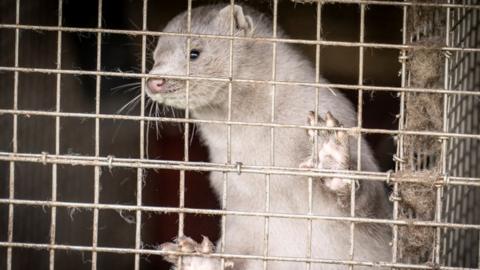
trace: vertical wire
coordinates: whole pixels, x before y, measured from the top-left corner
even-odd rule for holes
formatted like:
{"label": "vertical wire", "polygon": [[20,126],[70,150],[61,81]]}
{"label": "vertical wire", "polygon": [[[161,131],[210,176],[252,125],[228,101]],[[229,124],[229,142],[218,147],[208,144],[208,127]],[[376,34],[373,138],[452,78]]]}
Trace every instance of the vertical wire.
{"label": "vertical wire", "polygon": [[[179,237],[184,236],[185,216],[183,212],[185,205],[185,170],[180,170],[179,189],[179,213],[178,232],[177,234]],[[185,121],[184,126],[184,161],[189,161],[189,123]],[[187,77],[190,76],[190,60],[189,55],[191,44],[191,36],[187,36],[185,56],[186,58],[186,73]],[[185,119],[189,119],[189,100],[190,80],[188,77],[186,81],[185,104]],[[192,0],[187,0],[187,34],[191,35],[191,18]],[[183,257],[179,255],[177,262],[178,269],[181,270],[183,269]]]}
{"label": "vertical wire", "polygon": [[[92,253],[92,261],[91,270],[97,270],[97,251],[95,250],[98,244],[98,232],[99,210],[98,208],[93,208],[93,222],[92,245],[93,248]],[[100,188],[100,179],[101,169],[99,166],[95,166],[94,173],[94,204],[99,204]],[[95,157],[98,158],[100,154],[100,122],[99,118],[95,118]],[[98,32],[97,34],[96,61],[96,71],[101,71],[101,59],[102,33]],[[100,112],[100,100],[101,76],[96,74],[96,88],[95,111],[97,116]],[[102,24],[102,16],[103,0],[98,0],[97,21],[97,28],[101,30]]]}
{"label": "vertical wire", "polygon": [[[441,202],[444,187],[441,186],[436,189],[436,200],[437,202],[435,212],[435,221],[440,223],[442,214],[442,200]],[[440,256],[441,246],[440,246],[441,227],[437,227],[436,231],[434,255],[434,259],[436,264],[440,264]],[[448,140],[443,138],[442,143],[442,174],[448,178],[447,159],[447,146]],[[447,132],[449,128],[448,127],[448,94],[444,94],[443,97],[444,100],[443,105],[443,132]],[[445,40],[445,44],[448,46],[450,43],[450,38],[449,34],[450,28],[450,7],[446,7],[446,19]],[[449,90],[449,57],[445,57],[444,72],[444,88]],[[448,4],[452,1],[448,0]]]}
{"label": "vertical wire", "polygon": [[[462,95],[454,105],[457,112],[457,117],[455,121],[455,131],[463,133],[465,132],[464,122],[465,118],[464,106],[465,104],[465,97]],[[456,27],[459,34],[458,46],[464,46],[468,37],[466,30],[466,19],[468,16],[468,11],[464,8],[459,9],[461,14],[460,17],[460,23]],[[460,174],[464,173],[464,167],[459,164],[464,163],[465,151],[465,140],[459,139],[456,154],[456,174]],[[459,74],[459,80],[457,84],[459,89],[464,89],[465,85],[465,75],[467,68],[465,64],[469,54],[465,54],[461,53],[460,62],[456,68]],[[459,199],[456,205],[458,210],[456,212],[458,218],[456,221],[461,222],[465,222],[463,214],[463,208],[468,188],[460,186],[458,189],[459,191]],[[464,253],[463,251],[464,239],[463,230],[457,230],[458,238],[455,244],[456,246],[456,263],[464,263],[464,259],[460,259]],[[447,166],[442,167],[442,172],[445,172]],[[444,94],[444,99],[448,100],[448,96]],[[435,259],[437,254],[435,248]],[[443,150],[443,140],[442,142],[442,152]],[[439,190],[437,187],[437,193]],[[435,211],[437,217],[437,210],[436,212]]]}
{"label": "vertical wire", "polygon": [[[311,259],[312,255],[312,240],[313,234],[312,230],[313,224],[313,220],[309,218],[307,228],[307,258]],[[320,42],[321,36],[321,20],[322,4],[320,1],[317,3],[316,16],[316,40]],[[315,46],[315,83],[320,83],[320,45],[317,43]],[[313,177],[308,177],[308,214],[309,216],[313,215]],[[314,123],[317,124],[318,117],[319,99],[319,94],[320,88],[316,86],[315,91],[315,98],[314,119]],[[314,164],[318,164],[318,135],[317,137],[318,131],[315,131],[313,146],[313,150],[312,154],[314,159]],[[309,261],[306,266],[307,266],[307,270],[311,269],[311,264]]]}
{"label": "vertical wire", "polygon": [[[459,116],[455,122],[455,128],[456,132],[465,133],[465,97],[461,96],[455,106]],[[460,28],[458,32],[460,37],[458,45],[461,46],[465,46],[468,39],[468,35],[466,32],[466,25],[469,12],[464,8],[460,8],[461,16],[460,24],[456,28]],[[468,69],[466,66],[468,55],[462,53],[460,63],[457,68],[458,72],[460,76],[458,84],[458,89],[465,89],[465,74]],[[466,162],[464,161],[465,154],[465,141],[459,138],[456,154],[458,155],[457,162],[457,174],[464,174],[464,167],[459,164]],[[468,191],[468,187],[459,187],[460,198],[457,204],[458,206],[458,222],[467,222],[463,214],[463,208],[465,205],[466,196]],[[458,230],[458,239],[456,242],[458,258],[457,263],[464,263],[464,242],[465,236],[463,230]]]}
{"label": "vertical wire", "polygon": [[[466,159],[467,168],[465,173],[469,176],[476,176],[475,167],[475,145],[475,140],[471,139],[467,139],[466,142],[468,145],[466,151],[467,152]],[[475,223],[475,195],[476,191],[474,187],[469,187],[466,202],[466,223]],[[475,125],[474,118],[475,110],[474,99],[471,97],[466,97],[466,121],[467,131],[470,133],[475,133]],[[477,38],[476,34],[478,29],[476,24],[476,11],[471,10],[469,18],[467,21],[467,27],[470,31],[468,37],[467,46],[476,47],[475,40]],[[467,89],[474,89],[475,77],[474,73],[475,69],[476,54],[468,54],[467,73]],[[473,231],[466,231],[469,247],[473,247],[474,244],[480,245],[478,238],[474,240],[475,232]],[[467,255],[470,260],[466,263],[469,267],[474,265],[479,258],[471,251],[467,251]],[[472,4],[474,1],[468,1],[468,4]],[[442,205],[442,212],[444,208]]]}
{"label": "vertical wire", "polygon": [[[404,169],[404,165],[400,160],[404,159],[404,134],[397,134],[397,147],[396,154],[399,158],[399,160],[395,160],[395,170],[399,171]],[[398,225],[393,225],[392,255],[392,263],[397,263],[398,259]],[[405,118],[405,93],[401,91],[400,96],[400,108],[398,126],[398,130],[404,130]],[[406,65],[407,52],[403,49],[400,56],[401,62],[401,87],[403,88],[407,86]],[[408,7],[404,5],[403,9],[402,30],[402,44],[407,44],[407,27]],[[398,213],[399,211],[398,200],[393,200],[393,220],[398,220]],[[393,188],[393,193],[395,197],[398,195],[398,182],[395,182]]]}
{"label": "vertical wire", "polygon": [[[475,27],[477,30],[475,36],[473,40],[475,46],[480,46],[480,10],[475,10],[473,18],[474,22],[476,22]],[[474,161],[472,163],[474,167],[473,176],[478,176],[479,172],[480,172],[478,164],[480,163],[480,151],[478,151],[479,147],[479,140],[474,140],[474,145],[475,145],[473,149],[477,149],[477,151],[474,155]],[[480,113],[478,106],[477,105],[473,111],[472,123],[479,123]],[[480,231],[477,231],[478,235],[477,239],[478,249],[476,256],[477,256],[477,268],[480,269]],[[475,72],[473,75],[473,82],[475,83],[476,79],[480,77],[480,68],[477,67]],[[473,54],[474,62],[473,60],[474,65],[479,62],[479,54]],[[478,198],[480,191],[477,190],[474,194],[474,202],[478,201]],[[478,125],[475,130],[471,130],[474,132],[480,132]],[[480,4],[479,0],[474,2]],[[480,104],[477,101],[476,104]]]}
{"label": "vertical wire", "polygon": [[[135,245],[135,249],[139,249],[142,248],[141,232],[142,214],[142,210],[137,210],[136,212]],[[142,206],[142,192],[144,176],[143,168],[137,168],[137,187],[136,202],[137,206]],[[145,140],[145,121],[142,119],[140,122],[139,133],[140,138],[139,147],[140,159],[144,159],[146,149]],[[142,35],[141,69],[142,74],[146,74],[146,36]],[[143,76],[141,79],[141,93],[140,114],[143,119],[145,113],[145,86],[146,80]],[[142,31],[147,31],[147,18],[148,0],[143,0],[142,13]],[[134,264],[135,270],[140,270],[140,254],[136,252]]]}
{"label": "vertical wire", "polygon": [[[448,193],[447,200],[449,211],[450,222],[455,222],[457,217],[456,217],[458,201],[461,200],[460,191],[460,187],[452,187]],[[448,233],[448,264],[456,263],[457,259],[456,253],[458,250],[454,246],[458,241],[458,230]],[[456,171],[453,173],[458,173],[458,140],[450,140],[449,142],[451,150],[450,153],[444,153],[450,155],[449,159],[450,165]],[[459,75],[459,69],[455,67],[449,75],[450,79],[450,84],[454,83],[454,87],[456,88]],[[455,123],[457,122],[458,114],[456,109],[451,109],[450,116],[450,126],[452,130],[455,129]],[[447,22],[452,25],[460,24],[460,9],[455,9],[453,15],[453,24],[450,18]],[[460,35],[460,31],[453,31],[452,34],[448,33],[453,40],[453,44],[458,45],[461,39]],[[455,107],[459,102],[459,98],[455,95],[449,100],[450,106]],[[454,53],[454,60],[449,62],[449,64],[454,63],[458,64],[461,60],[458,53]],[[451,198],[450,203],[448,200]]]}
{"label": "vertical wire", "polygon": [[[268,216],[266,216],[264,222],[263,256],[268,257],[269,235],[269,230],[270,220]],[[271,175],[266,173],[265,178],[265,210],[267,214],[270,210],[270,189]],[[278,0],[273,0],[273,15],[272,38],[277,39],[278,4]],[[270,129],[270,165],[274,167],[275,161],[275,131],[272,126]],[[277,44],[275,40],[274,40],[272,44],[272,71],[271,75],[272,81],[276,81],[276,66]],[[271,109],[271,115],[270,122],[273,123],[275,122],[275,105],[276,85],[272,83],[270,94],[272,98]],[[263,268],[266,270],[268,266],[268,261],[264,259],[263,264]]]}
{"label": "vertical wire", "polygon": [[[185,206],[185,170],[180,170],[179,193],[179,206],[180,210],[183,210]],[[185,122],[184,125],[184,161],[189,161],[189,123]],[[186,51],[185,55],[186,59],[186,72],[187,76],[190,76],[190,62],[189,55],[191,44],[191,38],[189,35],[187,38]],[[189,119],[189,96],[190,80],[188,77],[186,81],[185,106],[185,119]],[[191,18],[192,0],[188,0],[187,15],[187,33],[191,35]],[[185,217],[183,211],[180,211],[179,214],[178,235],[179,237],[184,235],[184,219]],[[179,256],[179,264],[181,269],[182,256]]]}
{"label": "vertical wire", "polygon": [[[357,128],[362,128],[363,124],[363,89],[359,87],[358,92],[357,122]],[[363,87],[364,67],[364,47],[360,45],[359,50],[359,64],[358,85]],[[359,42],[363,44],[365,37],[365,4],[360,4],[360,33]],[[357,171],[362,171],[362,154],[362,134],[360,133],[357,138],[357,162],[356,166]],[[355,242],[355,222],[351,222],[350,227],[350,248],[349,252],[350,260],[354,260]],[[351,183],[350,212],[350,216],[355,218],[356,198],[356,186],[355,181]],[[353,265],[349,265],[349,269],[353,269]]]}
{"label": "vertical wire", "polygon": [[[233,87],[232,83],[233,77],[233,39],[229,39],[229,67],[228,74],[229,78],[228,87],[227,120],[230,122],[232,118],[232,93]],[[226,210],[227,200],[228,173],[224,172],[223,175],[222,198],[222,202],[221,204],[222,210]],[[226,215],[221,215],[221,230],[220,249],[223,254],[225,251],[226,225]],[[234,14],[235,5],[234,0],[230,0],[230,20],[229,33],[232,38],[234,35],[234,31],[235,27]],[[227,164],[231,164],[232,160],[231,159],[231,126],[230,123],[227,127]],[[225,269],[225,260],[222,256],[221,261],[221,269]]]}
{"label": "vertical wire", "polygon": [[[472,132],[469,123],[469,97],[467,96],[462,99],[461,108],[461,113],[460,132],[463,133]],[[462,33],[464,46],[470,46],[470,41],[472,33],[470,19],[473,11],[465,9],[464,22],[462,25]],[[469,174],[469,170],[467,166],[470,160],[469,151],[471,148],[470,144],[471,140],[467,139],[462,139],[462,144],[461,153],[463,165],[461,169],[462,176],[463,175]],[[471,188],[467,186],[464,189],[462,204],[462,212],[461,223],[472,223],[469,219],[468,205],[471,192]],[[461,67],[463,76],[462,83],[463,84],[461,89],[471,89],[469,85],[470,79],[468,75],[470,70],[470,64],[471,54],[467,53],[464,58],[464,62]],[[463,265],[469,264],[468,257],[469,253],[466,249],[466,245],[470,244],[471,238],[468,230],[462,230],[463,236],[460,242],[460,246],[464,257],[463,261]],[[470,4],[469,1],[463,1],[463,3]],[[447,119],[447,126],[448,124],[448,117]],[[439,228],[439,229],[441,233],[441,228]],[[438,191],[444,190],[442,189]]]}
{"label": "vertical wire", "polygon": [[[54,205],[51,208],[50,241],[50,245],[54,245],[56,240],[56,217],[57,209]],[[57,45],[56,66],[57,70],[61,70],[62,57],[61,59],[62,49],[62,32],[58,30],[57,35]],[[56,115],[55,120],[55,154],[59,156],[60,150],[60,117]],[[57,164],[52,164],[52,196],[51,201],[56,203],[57,197]],[[57,72],[56,79],[56,113],[60,112],[61,104],[61,74]],[[57,24],[60,28],[62,26],[63,14],[63,0],[58,0],[58,22]],[[49,269],[52,270],[55,268],[55,249],[50,249],[49,254]]]}
{"label": "vertical wire", "polygon": [[[473,168],[475,140],[465,139],[465,152],[463,176],[474,176],[474,168]],[[465,201],[465,218],[463,223],[475,223],[475,210],[474,212],[475,194],[475,187],[467,186],[467,192],[464,199]],[[475,255],[473,251],[473,246],[478,239],[474,239],[476,231],[464,230],[465,236],[465,241],[468,245],[465,249],[466,256],[465,263],[466,266],[471,267],[475,264]],[[465,127],[466,129],[464,133],[474,133],[475,125],[473,122],[473,114],[475,109],[473,103],[473,99],[470,97],[466,97],[465,102]],[[466,78],[466,89],[474,89],[473,74],[475,67],[473,64],[474,58],[474,54],[468,54]],[[474,15],[474,11],[471,12],[467,22],[467,27],[470,31],[467,41],[467,46],[471,45],[475,34],[473,29],[472,18]],[[443,204],[442,206],[442,215],[445,215]],[[450,172],[451,168],[452,167],[448,167]]]}
{"label": "vertical wire", "polygon": [[[458,187],[450,187],[447,194],[446,203],[446,207],[448,207],[447,222],[455,222],[455,211],[456,203],[458,199]],[[455,260],[454,255],[455,250],[453,245],[456,240],[456,236],[454,232],[450,231],[447,235],[447,243],[446,248],[449,248],[446,252],[448,255],[447,259],[447,263],[450,264]],[[458,151],[455,150],[455,140],[449,140],[450,150],[447,154],[451,157],[449,157],[449,167],[454,168],[455,164],[453,163],[457,160],[457,155]],[[450,128],[454,129],[454,125],[457,113],[453,108],[450,114],[450,119],[454,120],[450,122]],[[458,69],[453,69],[450,75],[451,79],[450,82],[456,82]],[[450,36],[453,40],[453,44],[457,44],[457,37],[458,31],[454,31]],[[449,101],[451,107],[452,106],[457,103],[457,97],[453,96]],[[456,52],[454,55],[454,60],[450,61],[450,63],[458,63],[458,55]],[[455,24],[457,19],[458,15],[458,9],[456,9],[457,14],[453,13],[457,16],[453,16],[454,23],[450,22],[453,26]],[[456,169],[454,173],[457,173]],[[447,233],[448,229],[445,230]]]}
{"label": "vertical wire", "polygon": [[[7,240],[9,244],[13,242],[14,210],[14,205],[11,203],[9,203],[8,224],[7,233],[8,235]],[[15,162],[10,160],[9,169],[10,172],[9,177],[9,199],[12,200],[14,199],[15,182]],[[14,114],[13,117],[13,125],[12,148],[12,152],[17,154],[18,148],[17,135],[18,119],[18,115]],[[17,69],[19,65],[19,39],[20,31],[17,27],[15,30],[15,40],[14,65]],[[18,110],[18,85],[19,75],[18,71],[14,71],[14,89],[13,110]],[[7,270],[12,270],[12,256],[13,250],[11,246],[8,246],[7,251]],[[20,0],[16,0],[15,14],[15,24],[19,26],[20,12]]]}
{"label": "vertical wire", "polygon": [[[464,46],[468,37],[466,30],[466,19],[468,16],[468,12],[464,7],[459,10],[459,24],[455,27],[458,34],[458,40],[456,43],[457,46]],[[464,123],[465,112],[464,114],[465,97],[461,96],[453,105],[456,112],[455,124],[453,130],[457,132],[465,132]],[[464,162],[465,152],[465,145],[462,139],[457,140],[457,145],[455,153],[455,164],[456,162],[455,174],[460,174],[464,173],[464,168],[460,164]],[[459,195],[455,212],[458,218],[454,221],[461,222],[467,222],[463,218],[463,208],[466,196],[467,187],[461,186],[457,188]],[[458,81],[456,84],[458,89],[464,89],[465,85],[465,76],[466,66],[465,66],[468,55],[462,53],[459,62],[455,68],[459,75]],[[461,258],[463,254],[464,240],[463,230],[457,230],[457,239],[455,242],[455,251],[456,253],[455,260],[457,264],[465,262]],[[445,172],[443,165],[442,167],[442,172]],[[442,140],[442,151],[444,150]],[[435,248],[435,259],[437,254]],[[444,99],[446,99],[447,95],[444,95]],[[450,31],[446,28],[447,33]],[[446,84],[446,78],[444,82]],[[436,213],[436,218],[437,216],[437,210]]]}
{"label": "vertical wire", "polygon": [[[474,196],[475,190],[471,187],[466,187],[467,191],[464,208],[466,213],[464,219],[464,223],[471,223],[475,222],[473,216],[472,209],[473,209],[472,205],[474,202]],[[474,146],[473,140],[469,139],[465,139],[465,155],[464,164],[468,165],[464,167],[464,174],[471,176],[473,175],[472,162],[473,159],[472,150]],[[465,132],[474,133],[474,127],[472,124],[472,120],[474,111],[473,106],[473,100],[468,95],[465,99]],[[466,69],[466,85],[464,89],[474,89],[473,74],[475,67],[472,63],[475,59],[473,54],[467,54]],[[475,29],[475,25],[471,22],[475,15],[475,10],[469,10],[466,23],[466,27],[468,30],[468,34],[466,38],[466,46],[470,46],[474,47]],[[464,230],[466,241],[470,247],[477,241],[473,237],[474,233],[468,230]],[[464,263],[472,266],[475,255],[470,251],[465,248],[469,260]],[[472,4],[472,1],[467,1],[467,4]]]}

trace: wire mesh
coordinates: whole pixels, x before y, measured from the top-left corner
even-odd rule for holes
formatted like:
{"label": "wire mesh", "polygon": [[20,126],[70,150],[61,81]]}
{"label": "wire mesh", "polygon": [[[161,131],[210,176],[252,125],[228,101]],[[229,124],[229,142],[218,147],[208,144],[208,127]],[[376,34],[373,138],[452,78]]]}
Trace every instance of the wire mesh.
{"label": "wire mesh", "polygon": [[[475,230],[444,230],[442,237],[443,245],[442,256],[443,262],[448,265],[467,267],[479,267],[479,232]],[[479,203],[480,194],[478,188],[466,186],[461,188],[455,187],[450,187],[445,191],[444,208],[444,220],[450,222],[457,222],[479,224],[478,211],[475,206]],[[448,170],[451,175],[458,176],[478,176],[480,172],[478,161],[480,150],[478,140],[451,140],[447,148]],[[479,100],[466,97],[458,97],[452,96],[449,101],[448,120],[448,130],[460,133],[480,133],[478,116],[480,105]],[[451,30],[449,34],[449,42],[454,46],[467,46],[478,47],[480,43],[480,30],[479,26],[480,12],[466,9],[459,9],[451,12]],[[447,67],[448,71],[448,86],[458,89],[473,88],[478,88],[479,68],[479,58],[477,54],[469,55],[453,53],[450,57],[450,61]],[[479,4],[479,1],[464,1],[465,4]]]}
{"label": "wire mesh", "polygon": [[[147,26],[149,0],[142,0],[141,30],[112,29],[105,26],[103,21],[104,1],[98,0],[95,26],[79,27],[64,26],[63,1],[58,1],[56,26],[21,24],[21,10],[27,1],[15,0],[15,23],[0,23],[0,30],[14,30],[14,64],[0,66],[0,72],[13,73],[13,90],[13,99],[11,108],[0,108],[0,116],[11,116],[11,149],[0,151],[0,161],[8,162],[8,196],[0,199],[0,204],[8,206],[7,238],[0,240],[0,247],[6,248],[6,270],[17,269],[13,261],[14,254],[21,249],[48,250],[48,268],[54,270],[60,251],[87,252],[91,269],[101,269],[99,255],[105,253],[134,256],[133,269],[141,269],[141,256],[166,255],[165,251],[145,247],[143,243],[142,216],[151,213],[168,213],[178,215],[178,236],[184,236],[185,214],[221,216],[221,250],[209,256],[222,259],[222,268],[226,259],[234,258],[263,261],[263,269],[269,269],[270,262],[303,262],[309,270],[316,264],[345,265],[353,270],[359,266],[411,269],[432,269],[430,265],[401,261],[398,249],[398,229],[407,225],[436,229],[438,236],[432,246],[435,269],[479,269],[480,214],[474,206],[480,202],[480,169],[479,164],[480,143],[480,109],[479,96],[480,64],[479,60],[480,24],[479,2],[474,0],[452,1],[437,3],[415,1],[325,0],[316,2],[316,40],[277,38],[278,1],[273,1],[273,36],[260,38],[234,36],[234,0],[230,2],[231,7],[230,34],[225,36],[191,33],[192,0],[186,1],[188,33],[168,33],[149,30]],[[353,170],[336,170],[304,169],[277,165],[274,150],[278,145],[274,135],[287,128],[323,130],[341,130],[363,135],[382,134],[397,137],[396,170],[401,171],[408,155],[415,155],[415,169],[426,169],[437,160],[442,161],[442,173],[437,179],[437,199],[435,219],[410,221],[398,218],[398,201],[393,201],[393,218],[385,219],[361,217],[355,214],[355,185],[352,184],[350,214],[344,217],[315,215],[312,210],[314,179],[320,177],[339,177],[353,181],[378,181],[393,184],[393,194],[397,194],[399,183],[406,182],[388,172],[362,171],[362,135],[357,138],[357,167]],[[225,40],[229,42],[229,71],[227,77],[204,77],[191,75],[189,63],[185,75],[165,75],[167,79],[186,80],[186,107],[183,117],[160,117],[146,116],[145,81],[156,76],[147,74],[147,38],[160,36],[186,37],[186,57],[190,49],[190,39],[197,38]],[[278,86],[308,86],[316,88],[318,105],[318,92],[323,88],[337,88],[357,94],[357,126],[349,128],[334,128],[278,123],[275,113],[275,93]],[[400,53],[400,60],[405,59],[409,50],[420,49],[434,50],[446,55],[444,84],[430,87],[413,85],[408,81],[406,62],[401,61],[401,87],[365,85],[365,54],[367,49],[393,49]],[[272,74],[269,80],[233,78],[233,43],[244,39],[272,43]],[[272,99],[270,122],[248,122],[231,119],[233,83],[249,83],[270,86]],[[226,120],[192,119],[189,107],[190,83],[197,81],[228,82],[229,110]],[[278,81],[276,74],[276,50],[279,43],[315,45],[315,82]],[[282,218],[309,221],[305,257],[291,257],[273,256],[269,254],[269,226],[271,218]],[[231,159],[231,129],[237,126],[270,128],[270,163],[266,165],[243,164]],[[317,220],[346,222],[350,224],[348,259],[342,260],[312,258],[312,223]],[[105,112],[101,100],[102,82],[104,77],[117,77],[141,80],[140,109],[138,115],[123,115]],[[258,217],[264,219],[262,255],[224,253],[228,217]],[[363,261],[355,259],[355,229],[357,224],[387,224],[393,228],[391,262]],[[202,162],[190,160],[191,124],[209,124],[227,127],[227,163]],[[303,176],[308,178],[308,213],[277,213],[270,210],[271,183],[275,176]],[[323,45],[358,49],[358,83],[328,83],[320,80],[320,51]],[[178,123],[183,126],[183,159],[179,161],[149,158],[146,152],[146,122]],[[265,202],[264,211],[241,211],[228,209],[227,185],[231,174],[264,174]],[[357,5],[360,13],[358,41],[335,41],[322,39],[322,9],[329,3]],[[141,66],[139,72],[107,71],[103,69],[104,37],[115,34],[141,38]],[[223,174],[222,209],[201,209],[186,206],[186,181],[188,172],[218,172]],[[441,15],[446,32],[444,45],[433,48],[413,43],[408,38],[407,22],[409,12],[414,7],[436,8]],[[402,44],[371,42],[365,38],[366,24],[365,17],[369,7],[373,5],[398,7],[402,10]],[[418,93],[443,95],[443,130],[409,130],[408,119],[404,111],[409,95]],[[393,92],[400,96],[399,126],[397,130],[364,127],[364,94],[366,90],[377,92]],[[102,152],[101,128],[105,120],[129,121],[138,124],[138,158],[125,158]],[[50,32],[56,34],[55,67],[26,67],[19,64],[20,34],[29,31]],[[178,206],[145,206],[142,192],[147,169],[179,171]],[[55,105],[53,110],[24,109],[19,106],[19,77],[25,74],[55,75]],[[99,244],[100,224],[100,213],[105,210],[134,211],[134,247],[107,246]],[[83,166],[93,169],[93,185],[91,202],[76,202],[59,200],[58,175],[62,166]],[[18,206],[37,206],[49,209],[49,236],[46,242],[24,242],[16,240],[15,211]],[[90,245],[59,244],[57,216],[62,208],[92,210]],[[133,204],[107,203],[100,196],[102,171],[128,167],[135,170],[135,200]],[[54,151],[29,152],[19,144],[19,118],[44,117],[54,119]],[[48,198],[36,199],[17,197],[15,187],[19,171],[18,164],[29,163],[51,167],[51,193]],[[64,35],[69,33],[93,34],[96,38],[95,65],[91,70],[63,68]],[[93,86],[95,103],[93,112],[68,112],[62,110],[63,95],[68,89],[62,87],[65,77],[72,76],[92,76],[96,79]],[[68,119],[85,119],[94,121],[94,152],[86,154],[71,154],[62,152],[62,122]],[[442,140],[442,155],[422,156],[422,150],[406,153],[404,146],[406,136],[431,137]],[[427,26],[420,36],[428,36],[433,30]],[[316,105],[315,116],[319,113]],[[411,182],[419,180],[412,177]]]}

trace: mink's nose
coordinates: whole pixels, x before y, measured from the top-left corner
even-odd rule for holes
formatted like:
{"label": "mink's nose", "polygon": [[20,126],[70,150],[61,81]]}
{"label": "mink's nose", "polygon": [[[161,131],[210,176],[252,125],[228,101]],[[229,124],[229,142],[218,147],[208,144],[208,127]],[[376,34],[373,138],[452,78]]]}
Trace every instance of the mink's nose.
{"label": "mink's nose", "polygon": [[158,93],[162,92],[164,84],[165,84],[165,79],[161,79],[151,78],[152,79],[148,79],[147,84],[148,87],[152,93]]}

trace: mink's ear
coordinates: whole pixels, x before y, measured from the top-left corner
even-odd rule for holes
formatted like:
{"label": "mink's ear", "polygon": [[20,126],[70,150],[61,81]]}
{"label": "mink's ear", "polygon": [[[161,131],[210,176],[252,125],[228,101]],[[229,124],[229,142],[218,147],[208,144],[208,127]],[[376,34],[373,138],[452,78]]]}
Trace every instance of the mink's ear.
{"label": "mink's ear", "polygon": [[[250,16],[244,14],[242,6],[237,5],[233,5],[233,14],[234,32],[241,31],[246,36],[251,36],[254,30],[253,21]],[[219,11],[217,19],[223,28],[226,26],[229,30],[231,20],[232,10],[232,5],[228,5]]]}

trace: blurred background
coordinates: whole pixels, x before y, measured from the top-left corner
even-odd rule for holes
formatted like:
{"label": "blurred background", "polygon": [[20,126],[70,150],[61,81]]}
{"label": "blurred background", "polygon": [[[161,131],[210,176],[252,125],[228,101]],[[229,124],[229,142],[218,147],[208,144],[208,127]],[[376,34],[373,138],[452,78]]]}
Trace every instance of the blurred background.
{"label": "blurred background", "polygon": [[[141,72],[141,36],[135,37],[117,34],[102,34],[102,71]],[[100,156],[139,158],[139,123],[134,121],[100,120]],[[56,74],[19,72],[18,110],[55,111]],[[357,4],[324,4],[322,11],[322,39],[336,41],[360,41],[360,10]],[[20,30],[19,43],[19,67],[56,68],[57,32]],[[55,153],[55,118],[50,116],[18,116],[18,151],[25,153]],[[18,162],[15,165],[15,199],[51,200],[52,165]],[[358,84],[359,48],[321,46],[321,74],[332,83]],[[401,44],[402,8],[389,6],[369,6],[366,11],[365,42]],[[98,246],[135,248],[135,213],[126,211],[100,210]],[[93,214],[91,210],[57,207],[56,244],[92,246],[92,226]],[[48,207],[14,205],[14,242],[49,243],[50,211]],[[58,165],[58,201],[93,203],[94,167]],[[61,112],[95,113],[95,76],[77,75],[61,75]],[[136,169],[114,168],[102,170],[100,181],[100,203],[136,205]],[[375,49],[365,48],[364,85],[400,86],[398,51],[391,49]],[[96,70],[96,34],[64,32],[62,36],[62,69],[83,70]],[[143,206],[178,206],[179,172],[174,170],[153,170],[147,169],[143,192]],[[94,156],[94,120],[70,117],[61,118],[60,154]],[[365,91],[363,113],[364,127],[371,128],[397,129],[396,115],[400,106],[396,93]],[[292,38],[315,39],[316,27],[316,5],[295,3],[280,0],[278,23]],[[162,123],[158,135],[153,122],[148,129],[148,157],[152,159],[183,160],[183,126],[174,124]],[[105,29],[142,30],[142,1],[124,0],[103,0],[102,23]],[[120,87],[140,80],[115,77],[101,77],[100,113],[115,114],[127,103],[140,93],[138,88]],[[142,240],[144,248],[150,249],[163,242],[170,241],[177,235],[177,215],[146,213],[142,213]],[[57,26],[58,1],[54,0],[21,0],[19,24],[30,25]],[[218,208],[218,203],[208,184],[208,173],[186,172],[186,206],[193,208]],[[95,28],[97,24],[97,0],[78,1],[63,0],[63,26]],[[150,31],[160,30],[175,15],[187,9],[187,1],[171,1],[149,0],[147,26]],[[218,239],[219,217],[186,214],[185,234],[200,240],[201,233],[212,239]],[[48,250],[15,248],[13,252],[13,269],[48,269],[49,257]],[[57,250],[55,254],[55,268],[60,269],[91,269],[91,254],[87,252]],[[391,169],[394,144],[391,136],[369,135],[368,139],[383,170]],[[0,28],[0,66],[14,67],[15,29]],[[134,256],[98,252],[98,269],[133,269]],[[0,109],[13,109],[14,73],[0,71]],[[0,114],[0,151],[12,152],[12,114]],[[15,0],[0,0],[0,24],[15,24]],[[208,153],[195,134],[192,139],[189,159],[193,161],[208,161]],[[0,161],[0,198],[8,198],[9,162]],[[143,256],[140,269],[168,269],[169,265],[158,256]],[[0,241],[7,241],[8,205],[0,203]],[[272,1],[251,1],[237,1],[248,4],[268,14],[272,13]],[[315,46],[297,46],[315,63]],[[148,70],[153,62],[150,54],[155,44],[155,37],[148,37]],[[119,112],[123,114],[139,115],[140,105]],[[0,269],[6,264],[6,248],[0,248]],[[343,91],[354,104],[358,99],[356,91]],[[193,6],[222,2],[195,0]],[[166,117],[182,113],[165,110]]]}

